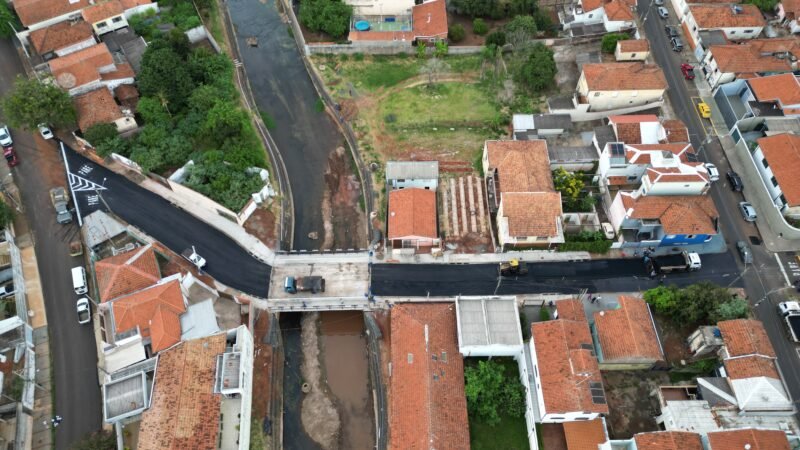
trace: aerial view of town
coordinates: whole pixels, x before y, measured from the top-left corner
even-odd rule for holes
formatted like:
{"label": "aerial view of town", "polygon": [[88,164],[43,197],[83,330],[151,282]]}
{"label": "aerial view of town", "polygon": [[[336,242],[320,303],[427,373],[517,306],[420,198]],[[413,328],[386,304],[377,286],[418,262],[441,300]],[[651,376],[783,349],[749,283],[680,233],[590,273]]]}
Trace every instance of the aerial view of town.
{"label": "aerial view of town", "polygon": [[12,0],[0,3],[0,399],[0,450],[799,450],[800,439],[800,0]]}

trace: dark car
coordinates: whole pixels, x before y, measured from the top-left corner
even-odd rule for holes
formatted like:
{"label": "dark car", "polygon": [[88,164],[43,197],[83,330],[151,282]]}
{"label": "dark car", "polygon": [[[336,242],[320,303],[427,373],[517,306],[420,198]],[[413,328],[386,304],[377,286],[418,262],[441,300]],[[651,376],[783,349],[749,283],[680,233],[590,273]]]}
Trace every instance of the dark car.
{"label": "dark car", "polygon": [[677,37],[679,36],[679,32],[677,27],[668,25],[666,27],[665,25],[665,30],[668,37],[668,38]]}
{"label": "dark car", "polygon": [[732,171],[727,171],[727,177],[730,184],[731,189],[736,192],[741,192],[743,189],[743,183],[740,177],[736,172]]}

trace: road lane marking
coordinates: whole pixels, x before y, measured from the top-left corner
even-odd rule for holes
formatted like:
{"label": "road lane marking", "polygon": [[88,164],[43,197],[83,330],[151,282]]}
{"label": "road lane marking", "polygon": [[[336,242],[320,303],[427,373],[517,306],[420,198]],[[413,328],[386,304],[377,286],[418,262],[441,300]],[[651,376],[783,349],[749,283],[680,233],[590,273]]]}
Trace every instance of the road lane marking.
{"label": "road lane marking", "polygon": [[[105,190],[107,189],[103,186],[87,179],[72,173],[68,171],[68,176],[71,189],[75,192],[86,191],[90,191]],[[82,173],[87,173],[91,171],[91,167],[90,170]]]}
{"label": "road lane marking", "polygon": [[774,256],[777,262],[781,272],[786,282],[787,287],[791,287],[792,285],[785,269],[779,257],[778,253],[774,253]]}

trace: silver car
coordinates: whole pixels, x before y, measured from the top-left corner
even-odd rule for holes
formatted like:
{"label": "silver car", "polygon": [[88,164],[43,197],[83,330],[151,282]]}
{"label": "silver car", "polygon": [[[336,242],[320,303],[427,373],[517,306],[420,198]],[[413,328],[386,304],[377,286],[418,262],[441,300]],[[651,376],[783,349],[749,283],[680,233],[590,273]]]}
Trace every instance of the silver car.
{"label": "silver car", "polygon": [[669,12],[668,11],[665,7],[661,6],[660,5],[657,9],[657,10],[659,17],[666,20],[669,16]]}
{"label": "silver car", "polygon": [[740,202],[739,205],[740,212],[742,213],[744,219],[749,222],[754,222],[757,218],[757,214],[755,208],[748,202]]}

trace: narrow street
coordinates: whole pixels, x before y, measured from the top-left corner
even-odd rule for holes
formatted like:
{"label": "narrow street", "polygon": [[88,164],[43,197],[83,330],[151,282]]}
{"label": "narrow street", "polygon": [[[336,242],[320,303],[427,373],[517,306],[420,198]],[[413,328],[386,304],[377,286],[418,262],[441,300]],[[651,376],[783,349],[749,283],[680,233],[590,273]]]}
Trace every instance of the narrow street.
{"label": "narrow street", "polygon": [[[675,113],[688,127],[692,144],[699,153],[701,160],[714,163],[722,176],[712,187],[710,193],[720,214],[720,226],[728,244],[729,252],[743,271],[741,277],[747,294],[754,306],[755,316],[763,322],[778,356],[778,361],[792,397],[796,403],[800,400],[800,359],[797,352],[798,348],[788,337],[784,322],[777,312],[777,303],[784,300],[790,292],[778,261],[782,255],[777,258],[762,245],[755,245],[752,238],[758,243],[761,237],[755,225],[744,221],[738,209],[738,202],[743,200],[740,193],[731,192],[724,174],[731,169],[718,141],[713,135],[707,136],[705,127],[696,111],[692,97],[698,97],[698,92],[693,82],[685,80],[680,71],[680,62],[689,62],[697,67],[690,48],[686,43],[687,37],[680,35],[686,46],[683,54],[672,51],[664,29],[665,24],[678,25],[673,10],[668,22],[659,18],[649,0],[639,0],[638,9],[656,63],[662,67],[669,85],[668,95]],[[740,240],[748,243],[752,250],[755,263],[745,268],[735,251],[735,243]],[[697,76],[701,78],[701,71],[697,68]]]}
{"label": "narrow street", "polygon": [[[69,256],[68,242],[79,233],[76,223],[65,225],[57,224],[49,196],[49,188],[58,185],[65,185],[66,179],[60,155],[54,143],[20,130],[12,130],[14,144],[20,163],[11,171],[20,190],[26,216],[32,229],[47,317],[55,396],[54,414],[62,416],[65,422],[55,430],[56,449],[66,449],[86,434],[100,429],[102,416],[101,399],[97,375],[97,360],[92,327],[78,325],[75,304],[77,296],[73,293],[70,268],[82,264],[82,258]],[[5,62],[0,68],[0,94],[5,94],[11,87],[16,76],[24,72],[14,45],[4,38],[0,43],[0,57]]]}

